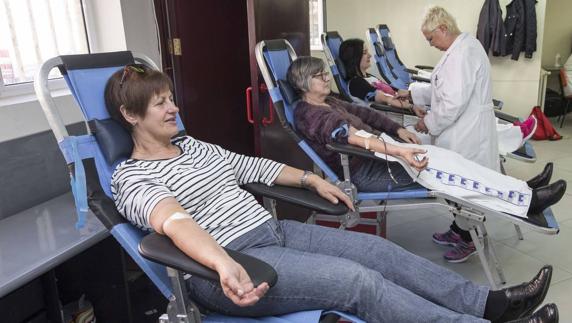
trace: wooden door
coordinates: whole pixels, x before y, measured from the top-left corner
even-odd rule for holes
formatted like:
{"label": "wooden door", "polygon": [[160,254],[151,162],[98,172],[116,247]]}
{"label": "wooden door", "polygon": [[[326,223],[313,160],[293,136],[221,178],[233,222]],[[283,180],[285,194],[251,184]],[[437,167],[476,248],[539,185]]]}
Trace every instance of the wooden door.
{"label": "wooden door", "polygon": [[188,134],[198,139],[214,143],[233,151],[250,155],[254,154],[253,126],[247,122],[245,107],[245,89],[250,86],[250,76],[246,1],[216,0],[154,0],[160,28],[164,69],[174,80],[177,104]]}

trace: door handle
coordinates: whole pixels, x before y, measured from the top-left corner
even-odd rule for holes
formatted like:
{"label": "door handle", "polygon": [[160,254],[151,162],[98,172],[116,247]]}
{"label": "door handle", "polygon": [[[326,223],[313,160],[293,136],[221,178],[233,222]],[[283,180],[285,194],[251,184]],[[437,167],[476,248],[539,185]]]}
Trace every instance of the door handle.
{"label": "door handle", "polygon": [[246,113],[247,121],[252,124],[254,124],[254,118],[252,112],[252,87],[248,87],[245,92],[246,100]]}
{"label": "door handle", "polygon": [[[273,105],[272,100],[273,99],[269,98],[268,111],[268,117],[264,117],[261,122],[265,126],[267,126],[273,123],[274,121]],[[262,83],[259,88],[260,90],[260,92],[268,92],[268,88],[267,88],[266,84]]]}

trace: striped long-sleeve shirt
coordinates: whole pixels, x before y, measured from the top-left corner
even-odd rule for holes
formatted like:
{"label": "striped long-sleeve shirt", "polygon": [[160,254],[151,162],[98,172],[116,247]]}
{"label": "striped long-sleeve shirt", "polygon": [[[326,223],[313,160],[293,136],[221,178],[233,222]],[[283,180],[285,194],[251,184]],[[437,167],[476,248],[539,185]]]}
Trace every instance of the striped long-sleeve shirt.
{"label": "striped long-sleeve shirt", "polygon": [[159,201],[167,197],[174,197],[202,228],[208,232],[222,247],[268,220],[271,216],[255,199],[252,195],[239,187],[239,185],[256,182],[272,185],[285,165],[270,160],[237,154],[226,150],[216,145],[205,143],[188,136],[177,138],[172,142],[181,149],[181,154],[173,158],[161,160],[141,160],[129,159],[119,164],[112,177],[112,194],[119,212],[132,223],[141,228],[150,230],[149,218],[152,211]]}

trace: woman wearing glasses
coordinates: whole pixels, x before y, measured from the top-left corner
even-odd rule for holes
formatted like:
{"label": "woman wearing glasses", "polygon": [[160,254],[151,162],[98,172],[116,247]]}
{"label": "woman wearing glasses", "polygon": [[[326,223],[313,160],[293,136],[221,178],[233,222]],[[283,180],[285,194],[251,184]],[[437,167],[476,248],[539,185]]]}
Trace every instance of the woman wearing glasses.
{"label": "woman wearing glasses", "polygon": [[[353,145],[401,159],[416,171],[421,171],[427,167],[428,159],[422,156],[426,151],[409,145],[394,145],[374,137],[368,137],[363,132],[378,135],[383,132],[391,136],[398,137],[408,143],[418,144],[419,140],[415,135],[376,110],[342,101],[330,96],[330,83],[329,74],[324,72],[326,66],[321,59],[313,57],[298,57],[290,66],[287,73],[287,79],[302,98],[294,110],[294,118],[296,129],[321,158],[340,176],[342,172],[338,154],[326,148],[326,144],[335,142]],[[470,166],[471,174],[455,173],[464,178],[474,178],[478,175],[488,182],[495,183],[493,188],[501,192],[516,191],[531,197],[522,206],[527,208],[521,214],[537,214],[560,199],[566,190],[566,183],[562,180],[546,186],[547,179],[542,175],[526,182],[508,177],[447,150],[441,150],[439,159]],[[381,160],[356,157],[350,160],[350,171],[353,184],[362,192],[375,192],[396,191],[418,185],[399,163],[391,163]],[[448,169],[446,165],[431,165],[432,169]],[[476,191],[466,187],[470,191]],[[467,171],[458,169],[456,171]]]}
{"label": "woman wearing glasses", "polygon": [[[493,109],[490,64],[488,57],[480,42],[470,34],[461,32],[457,26],[455,19],[443,8],[436,6],[429,9],[422,24],[421,31],[430,45],[445,53],[433,70],[430,83],[413,83],[408,91],[400,91],[399,96],[408,99],[414,104],[431,106],[430,112],[420,119],[415,126],[416,131],[429,134],[434,145],[454,151],[466,158],[496,171],[500,171],[499,150],[499,136],[496,130],[496,120]],[[433,234],[433,241],[438,244],[455,247],[444,254],[444,258],[450,262],[463,262],[476,253],[476,249],[468,232],[461,229],[454,222],[447,232]]]}
{"label": "woman wearing glasses", "polygon": [[490,65],[488,57],[479,41],[468,33],[461,33],[454,18],[443,8],[436,6],[429,9],[422,24],[421,31],[431,46],[445,52],[433,71],[430,83],[414,83],[408,91],[400,92],[400,96],[410,98],[414,104],[431,106],[431,111],[417,123],[416,130],[431,134],[434,145],[454,151],[469,159],[494,170],[499,170],[499,155],[495,116],[493,110]]}

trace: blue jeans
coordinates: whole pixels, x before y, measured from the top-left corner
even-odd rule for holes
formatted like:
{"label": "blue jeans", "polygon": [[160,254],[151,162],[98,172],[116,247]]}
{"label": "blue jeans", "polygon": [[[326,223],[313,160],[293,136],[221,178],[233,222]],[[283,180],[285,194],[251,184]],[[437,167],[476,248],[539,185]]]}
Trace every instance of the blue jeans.
{"label": "blue jeans", "polygon": [[[388,163],[384,160],[364,160],[360,167],[351,174],[351,180],[358,190],[364,192],[378,192],[401,191],[405,189],[423,188],[423,187],[414,181],[400,164],[396,162],[390,162]],[[395,184],[388,171],[388,164],[392,175],[397,182]]]}
{"label": "blue jeans", "polygon": [[354,314],[368,322],[489,322],[482,319],[489,287],[476,285],[459,275],[405,250],[389,241],[373,235],[340,230],[286,220],[282,221],[270,220],[230,243],[228,248],[240,251],[262,260],[273,266],[278,274],[278,282],[255,305],[241,308],[233,304],[223,293],[218,283],[207,281],[197,277],[189,279],[191,296],[202,305],[221,314],[239,316],[254,316],[277,315],[304,310],[324,309],[337,310]]}

